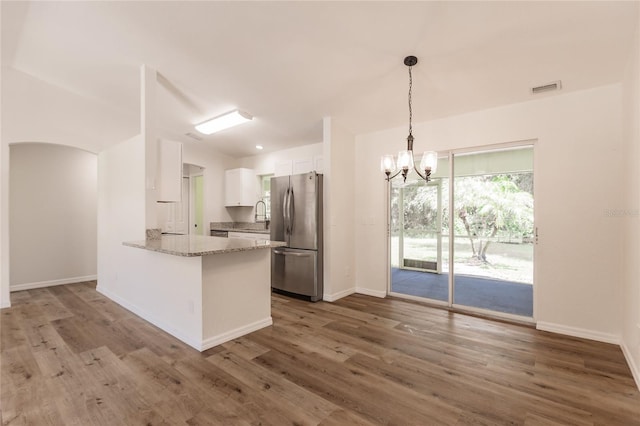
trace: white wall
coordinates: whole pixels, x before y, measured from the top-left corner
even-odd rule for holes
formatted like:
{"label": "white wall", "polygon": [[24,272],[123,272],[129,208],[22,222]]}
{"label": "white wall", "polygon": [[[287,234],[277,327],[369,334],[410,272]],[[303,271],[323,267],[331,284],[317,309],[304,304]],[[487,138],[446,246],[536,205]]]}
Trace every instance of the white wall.
{"label": "white wall", "polygon": [[0,308],[10,307],[10,281],[9,277],[10,273],[9,266],[9,144],[3,137],[0,146]]}
{"label": "white wall", "polygon": [[355,257],[354,228],[355,222],[354,213],[355,185],[356,177],[353,165],[356,163],[354,136],[342,128],[337,121],[326,116],[323,121],[324,193],[324,291],[323,300],[333,301],[352,293],[356,291],[355,280]]}
{"label": "white wall", "polygon": [[58,145],[37,143],[20,143],[10,145],[10,281],[11,291],[95,279],[96,269],[97,225],[96,221],[97,203],[97,158],[95,154],[75,148]]}
{"label": "white wall", "polygon": [[625,196],[624,203],[619,206],[621,213],[618,219],[622,222],[624,229],[624,236],[622,252],[624,256],[623,273],[623,309],[624,313],[622,331],[622,346],[639,388],[640,388],[640,261],[640,197],[640,28],[638,28],[630,60],[622,86],[623,92],[624,135],[626,166],[627,173],[622,183]]}
{"label": "white wall", "polygon": [[[536,223],[539,228],[540,242],[536,249],[535,301],[534,312],[539,327],[606,341],[619,341],[621,317],[621,246],[622,230],[620,222],[606,216],[605,210],[621,205],[623,198],[620,188],[624,176],[622,165],[624,158],[621,130],[621,85],[612,85],[563,95],[549,96],[530,102],[506,106],[414,125],[415,146],[416,152],[432,149],[441,151],[522,140],[535,140],[535,177]],[[394,153],[404,147],[407,129],[402,127],[356,137],[356,178],[356,193],[356,247],[357,287],[375,292],[385,292],[387,282],[386,185],[379,167],[379,157],[385,153]]]}
{"label": "white wall", "polygon": [[[11,143],[24,141],[53,143],[73,146],[93,152],[98,152],[108,146],[114,141],[124,140],[139,132],[139,116],[126,114],[122,110],[95,99],[80,95],[59,87],[7,66],[2,68],[2,137],[4,141]],[[69,125],[69,117],[73,118],[73,125]]]}
{"label": "white wall", "polygon": [[116,145],[98,154],[98,250],[97,254],[98,290],[119,295],[127,294],[130,284],[120,277],[126,270],[127,260],[125,248],[121,243],[125,241],[139,241],[145,239],[146,220],[145,209],[145,142],[143,137],[140,135]]}

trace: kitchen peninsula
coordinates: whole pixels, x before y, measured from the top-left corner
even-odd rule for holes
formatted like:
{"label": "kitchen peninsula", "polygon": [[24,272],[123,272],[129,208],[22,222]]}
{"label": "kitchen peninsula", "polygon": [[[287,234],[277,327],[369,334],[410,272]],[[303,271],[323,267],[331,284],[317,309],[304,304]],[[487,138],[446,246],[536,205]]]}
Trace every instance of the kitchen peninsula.
{"label": "kitchen peninsula", "polygon": [[127,248],[128,269],[135,271],[135,284],[139,284],[140,290],[130,292],[132,300],[116,300],[122,305],[184,342],[201,351],[272,324],[271,313],[270,248],[283,246],[284,242],[189,235],[163,235],[158,238],[141,241],[123,243]]}

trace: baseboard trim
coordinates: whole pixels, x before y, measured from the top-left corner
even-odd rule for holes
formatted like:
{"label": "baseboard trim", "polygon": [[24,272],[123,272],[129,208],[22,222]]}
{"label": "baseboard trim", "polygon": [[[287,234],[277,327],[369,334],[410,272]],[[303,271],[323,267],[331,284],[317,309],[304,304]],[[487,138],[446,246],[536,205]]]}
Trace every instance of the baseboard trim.
{"label": "baseboard trim", "polygon": [[355,293],[371,296],[379,298],[384,298],[388,295],[386,291],[373,290],[365,288],[360,287],[356,287]]}
{"label": "baseboard trim", "polygon": [[200,350],[203,351],[224,343],[247,334],[272,325],[273,321],[271,315],[269,317],[224,333],[203,340],[201,346]]}
{"label": "baseboard trim", "polygon": [[355,293],[355,288],[349,288],[351,289],[343,290],[343,291],[331,294],[323,294],[323,298],[322,300],[330,302],[333,302],[350,295],[354,293]]}
{"label": "baseboard trim", "polygon": [[107,297],[138,316],[161,329],[167,333],[173,336],[200,352],[203,345],[203,342],[184,335],[183,333],[168,325],[161,320],[149,314],[144,310],[137,306],[129,302],[112,292],[103,288],[98,284],[96,290],[100,293]]}
{"label": "baseboard trim", "polygon": [[620,345],[621,339],[619,335],[599,332],[580,328],[539,321],[536,324],[536,328],[539,330],[551,332],[576,337],[583,338],[596,341]]}
{"label": "baseboard trim", "polygon": [[62,279],[20,284],[10,286],[10,292],[20,291],[55,286],[76,283],[97,280],[97,275],[89,275],[87,276],[82,276]]}
{"label": "baseboard trim", "polygon": [[632,375],[639,390],[640,390],[640,370],[635,362],[630,350],[623,341],[620,346],[624,355],[628,365],[632,373]]}
{"label": "baseboard trim", "polygon": [[11,303],[9,302],[4,302],[4,300],[0,306],[0,309],[10,308],[11,307]]}

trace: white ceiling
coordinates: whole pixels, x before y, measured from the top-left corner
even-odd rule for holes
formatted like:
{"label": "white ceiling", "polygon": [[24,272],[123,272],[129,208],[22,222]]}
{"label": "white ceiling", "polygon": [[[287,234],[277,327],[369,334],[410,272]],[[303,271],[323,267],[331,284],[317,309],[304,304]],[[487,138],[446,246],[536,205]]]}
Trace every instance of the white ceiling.
{"label": "white ceiling", "polygon": [[[141,63],[156,69],[160,73],[158,102],[162,135],[189,143],[205,143],[231,156],[255,155],[255,144],[265,145],[265,152],[322,141],[321,117],[331,115],[356,134],[408,124],[407,94],[408,76],[402,59],[411,53],[420,59],[414,70],[414,122],[533,99],[529,87],[562,79],[563,93],[621,81],[638,20],[638,2],[152,2],[2,2],[3,123],[13,141],[57,139],[53,133],[81,141],[94,151],[139,133],[139,79]],[[254,122],[194,141],[183,134],[195,131],[192,125],[237,107],[255,116]]]}

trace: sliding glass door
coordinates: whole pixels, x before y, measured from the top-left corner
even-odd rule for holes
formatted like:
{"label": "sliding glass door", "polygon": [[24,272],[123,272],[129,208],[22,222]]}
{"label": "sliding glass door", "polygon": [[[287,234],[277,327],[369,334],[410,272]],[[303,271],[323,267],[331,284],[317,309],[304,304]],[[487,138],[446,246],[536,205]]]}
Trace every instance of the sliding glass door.
{"label": "sliding glass door", "polygon": [[390,222],[391,270],[390,293],[402,297],[426,299],[451,306],[525,317],[533,317],[533,238],[534,228],[533,195],[533,146],[527,145],[471,152],[450,153],[448,157],[439,159],[438,172],[428,185],[423,181],[393,182],[390,188]]}
{"label": "sliding glass door", "polygon": [[528,317],[533,316],[533,236],[534,232],[533,187],[533,147],[527,146],[516,148],[459,154],[453,154],[454,166],[453,215],[454,227],[453,304]]}
{"label": "sliding glass door", "polygon": [[391,291],[404,294],[444,301],[448,300],[448,285],[445,277],[441,275],[443,268],[442,221],[443,208],[442,199],[442,179],[437,178],[427,184],[415,180],[404,183],[400,181],[393,183],[391,189],[391,262],[392,270]]}

